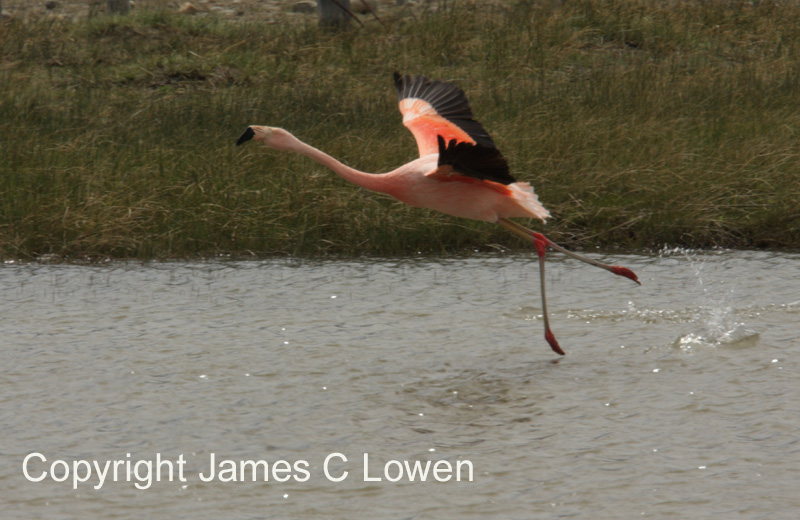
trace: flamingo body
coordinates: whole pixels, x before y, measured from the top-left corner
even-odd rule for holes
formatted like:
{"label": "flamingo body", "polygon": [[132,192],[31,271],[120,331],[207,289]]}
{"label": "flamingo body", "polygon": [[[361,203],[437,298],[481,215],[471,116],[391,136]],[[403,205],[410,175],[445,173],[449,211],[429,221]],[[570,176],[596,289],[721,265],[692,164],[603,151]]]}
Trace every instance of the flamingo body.
{"label": "flamingo body", "polygon": [[617,266],[609,266],[565,250],[542,235],[509,220],[513,218],[536,218],[544,221],[551,215],[540,203],[531,185],[518,181],[510,174],[507,162],[481,124],[475,120],[466,97],[461,89],[453,85],[419,76],[412,77],[395,73],[394,78],[403,124],[412,132],[417,144],[419,157],[388,173],[376,174],[359,171],[344,164],[327,154],[299,140],[284,129],[266,126],[250,125],[235,144],[240,145],[252,138],[276,149],[301,153],[329,168],[346,180],[366,189],[386,194],[412,206],[431,209],[453,216],[497,223],[517,234],[533,241],[539,254],[545,338],[556,353],[564,354],[550,330],[546,308],[544,280],[544,253],[548,246],[581,260],[639,282],[631,270]]}
{"label": "flamingo body", "polygon": [[453,216],[496,223],[502,218],[539,218],[543,220],[550,215],[541,205],[529,184],[517,182],[507,185],[465,176],[446,168],[440,168],[436,163],[439,155],[432,155],[414,161],[390,173],[396,181],[392,190],[388,193],[403,202],[412,206],[431,209]]}

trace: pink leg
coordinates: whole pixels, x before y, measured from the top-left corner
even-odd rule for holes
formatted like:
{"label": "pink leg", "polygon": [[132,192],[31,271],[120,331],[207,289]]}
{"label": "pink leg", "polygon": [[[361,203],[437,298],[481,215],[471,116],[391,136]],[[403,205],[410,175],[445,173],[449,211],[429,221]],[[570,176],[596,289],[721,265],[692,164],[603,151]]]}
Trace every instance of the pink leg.
{"label": "pink leg", "polygon": [[565,249],[551,241],[542,234],[529,229],[505,218],[501,218],[497,222],[510,231],[526,239],[532,239],[539,258],[541,291],[543,314],[545,330],[545,338],[551,347],[553,351],[561,355],[565,354],[558,343],[550,328],[546,303],[545,280],[545,260],[546,248],[550,247],[571,257],[609,271],[617,275],[623,276],[640,284],[637,276],[632,270],[620,266],[605,264]]}
{"label": "pink leg", "polygon": [[628,278],[641,285],[636,274],[628,268],[620,266],[606,264],[568,250],[548,239],[543,235],[527,228],[507,219],[500,219],[499,223],[511,231],[525,238],[532,238],[544,241],[545,245],[550,247],[557,251],[573,258],[606,270],[614,274]]}
{"label": "pink leg", "polygon": [[565,353],[558,343],[550,328],[546,300],[545,277],[545,260],[546,248],[550,241],[540,233],[533,233],[533,239],[539,260],[541,293],[543,314],[545,333],[545,338],[553,351],[561,355],[565,355]]}

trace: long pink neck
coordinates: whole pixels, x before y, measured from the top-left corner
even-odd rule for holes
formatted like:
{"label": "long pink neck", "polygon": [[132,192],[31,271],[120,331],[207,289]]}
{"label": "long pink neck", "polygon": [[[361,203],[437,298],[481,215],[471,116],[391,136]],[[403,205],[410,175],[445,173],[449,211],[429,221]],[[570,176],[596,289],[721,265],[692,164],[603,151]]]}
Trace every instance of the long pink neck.
{"label": "long pink neck", "polygon": [[346,180],[352,183],[369,190],[378,192],[387,193],[392,191],[391,182],[387,178],[387,174],[374,174],[360,171],[346,165],[329,155],[297,139],[295,137],[289,149],[302,154],[329,168]]}

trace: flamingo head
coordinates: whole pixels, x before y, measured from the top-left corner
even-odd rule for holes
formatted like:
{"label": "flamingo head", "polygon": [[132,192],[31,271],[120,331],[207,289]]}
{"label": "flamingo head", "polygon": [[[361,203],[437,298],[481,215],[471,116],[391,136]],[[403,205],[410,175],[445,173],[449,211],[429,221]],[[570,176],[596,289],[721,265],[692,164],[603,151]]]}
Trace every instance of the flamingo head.
{"label": "flamingo head", "polygon": [[284,129],[273,127],[254,125],[250,125],[243,133],[236,142],[236,145],[240,145],[250,140],[259,141],[272,148],[285,150],[290,148],[294,139],[292,135]]}

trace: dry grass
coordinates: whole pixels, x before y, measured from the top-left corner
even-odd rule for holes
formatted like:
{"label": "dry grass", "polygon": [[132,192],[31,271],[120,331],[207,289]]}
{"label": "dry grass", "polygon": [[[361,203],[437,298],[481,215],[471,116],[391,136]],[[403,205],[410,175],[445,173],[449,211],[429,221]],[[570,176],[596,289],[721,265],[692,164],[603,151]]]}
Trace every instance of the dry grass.
{"label": "dry grass", "polygon": [[517,2],[478,10],[462,2],[441,2],[438,13],[340,33],[321,33],[315,24],[277,24],[182,17],[159,11],[140,12],[126,18],[97,18],[74,24],[55,21],[5,22],[0,37],[0,258],[33,258],[47,253],[68,257],[166,257],[220,254],[408,254],[524,246],[492,225],[462,221],[411,208],[351,186],[305,158],[273,152],[254,145],[239,149],[231,145],[248,123],[279,125],[359,169],[383,172],[414,158],[413,137],[401,126],[390,76],[393,69],[455,81],[467,91],[475,112],[507,156],[518,179],[530,181],[554,216],[546,228],[551,237],[575,246],[659,247],[663,245],[750,247],[796,247],[800,241],[800,95],[800,8],[793,5],[751,2],[607,2],[588,0],[557,7],[551,2]]}

